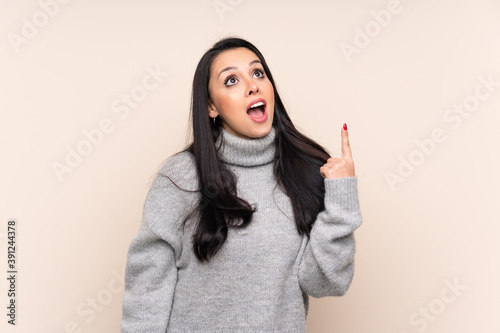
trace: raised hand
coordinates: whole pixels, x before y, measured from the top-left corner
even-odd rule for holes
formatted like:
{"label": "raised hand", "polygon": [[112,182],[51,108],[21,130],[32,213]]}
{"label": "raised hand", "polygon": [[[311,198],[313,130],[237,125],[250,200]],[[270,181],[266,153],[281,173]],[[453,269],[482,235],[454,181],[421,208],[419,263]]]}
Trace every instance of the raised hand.
{"label": "raised hand", "polygon": [[327,161],[320,169],[321,175],[325,178],[334,178],[353,177],[355,176],[354,163],[352,158],[352,154],[349,142],[347,127],[345,123],[341,132],[342,147],[341,148],[341,158],[330,157]]}

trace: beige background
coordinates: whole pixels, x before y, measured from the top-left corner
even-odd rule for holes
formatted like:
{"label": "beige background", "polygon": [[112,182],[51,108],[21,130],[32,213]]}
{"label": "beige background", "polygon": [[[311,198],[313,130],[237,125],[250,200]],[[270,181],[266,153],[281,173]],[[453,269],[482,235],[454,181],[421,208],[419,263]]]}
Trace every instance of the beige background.
{"label": "beige background", "polygon": [[[205,50],[220,38],[232,34],[248,39],[264,53],[295,126],[338,155],[340,150],[340,126],[348,123],[359,186],[364,223],[357,233],[356,275],[347,296],[336,298],[312,299],[307,331],[330,333],[499,332],[500,297],[498,259],[500,162],[498,157],[500,89],[500,2],[492,0],[306,1],[223,0],[185,1],[53,1],[1,1],[0,17],[2,33],[0,53],[0,146],[2,159],[0,168],[1,276],[6,275],[6,222],[14,217],[18,222],[18,326],[6,324],[7,280],[0,278],[1,332],[118,332],[121,314],[122,278],[128,246],[138,230],[145,196],[159,164],[187,143],[189,101],[194,68]],[[69,150],[79,147],[86,155],[58,179],[52,164],[64,164]],[[109,132],[89,146],[83,133],[101,126]],[[425,156],[415,141],[428,143],[435,131],[440,131],[432,151]],[[134,92],[138,104],[127,113],[121,98]],[[392,8],[389,24],[379,25],[373,15]],[[447,110],[465,102],[472,111],[463,117]],[[385,175],[408,171],[391,187]],[[147,70],[162,71],[155,88]],[[418,164],[411,173],[401,165],[404,158]],[[365,46],[359,32],[367,28],[371,36]],[[488,89],[481,84],[480,77],[497,82]],[[357,47],[349,57],[342,49]],[[144,77],[150,85],[147,91],[142,86]],[[39,27],[28,29],[35,20]]]}

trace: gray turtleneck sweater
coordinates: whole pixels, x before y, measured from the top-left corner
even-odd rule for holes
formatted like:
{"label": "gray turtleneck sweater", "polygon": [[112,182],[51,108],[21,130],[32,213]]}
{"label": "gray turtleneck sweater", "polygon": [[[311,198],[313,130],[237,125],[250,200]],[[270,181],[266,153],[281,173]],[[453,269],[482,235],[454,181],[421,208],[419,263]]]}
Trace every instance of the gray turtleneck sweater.
{"label": "gray turtleneck sweater", "polygon": [[199,263],[193,252],[191,239],[197,216],[187,221],[185,228],[181,227],[183,219],[199,202],[200,192],[185,192],[170,183],[169,177],[180,187],[190,190],[199,189],[193,156],[187,152],[178,153],[167,160],[156,177],[146,198],[142,223],[138,234],[130,245],[127,259],[121,328],[122,333],[210,333],[263,332],[284,333],[305,332],[308,307],[308,295],[318,297],[343,295],[351,284],[354,266],[355,242],[353,232],[362,222],[357,190],[357,177],[325,179],[325,210],[319,213],[312,229],[310,237],[299,235],[296,229],[290,200],[276,183],[273,173],[276,133],[274,127],[266,137],[250,140],[237,137],[224,130],[216,145],[224,144],[219,152],[222,160],[237,177],[237,195],[258,208],[249,226],[243,229],[229,229],[227,240],[217,254],[209,262]]}

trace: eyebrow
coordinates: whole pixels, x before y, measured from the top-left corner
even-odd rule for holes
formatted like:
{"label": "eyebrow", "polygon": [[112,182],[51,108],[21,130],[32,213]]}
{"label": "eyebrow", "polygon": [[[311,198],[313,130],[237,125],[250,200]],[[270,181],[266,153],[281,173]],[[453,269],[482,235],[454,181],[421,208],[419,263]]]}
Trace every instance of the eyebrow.
{"label": "eyebrow", "polygon": [[[228,67],[227,67],[221,70],[217,78],[218,79],[223,72],[226,71],[236,69],[238,68],[234,66],[230,66]],[[254,63],[258,63],[262,64],[260,60],[256,59],[249,63],[250,66],[254,64]]]}

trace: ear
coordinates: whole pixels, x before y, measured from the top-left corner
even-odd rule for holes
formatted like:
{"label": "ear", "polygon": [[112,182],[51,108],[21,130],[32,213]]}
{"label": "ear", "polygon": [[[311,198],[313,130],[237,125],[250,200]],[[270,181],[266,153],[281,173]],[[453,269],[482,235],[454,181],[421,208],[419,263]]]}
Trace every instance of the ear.
{"label": "ear", "polygon": [[219,114],[219,113],[213,102],[209,99],[207,104],[208,106],[208,113],[210,117],[214,118],[218,116]]}

